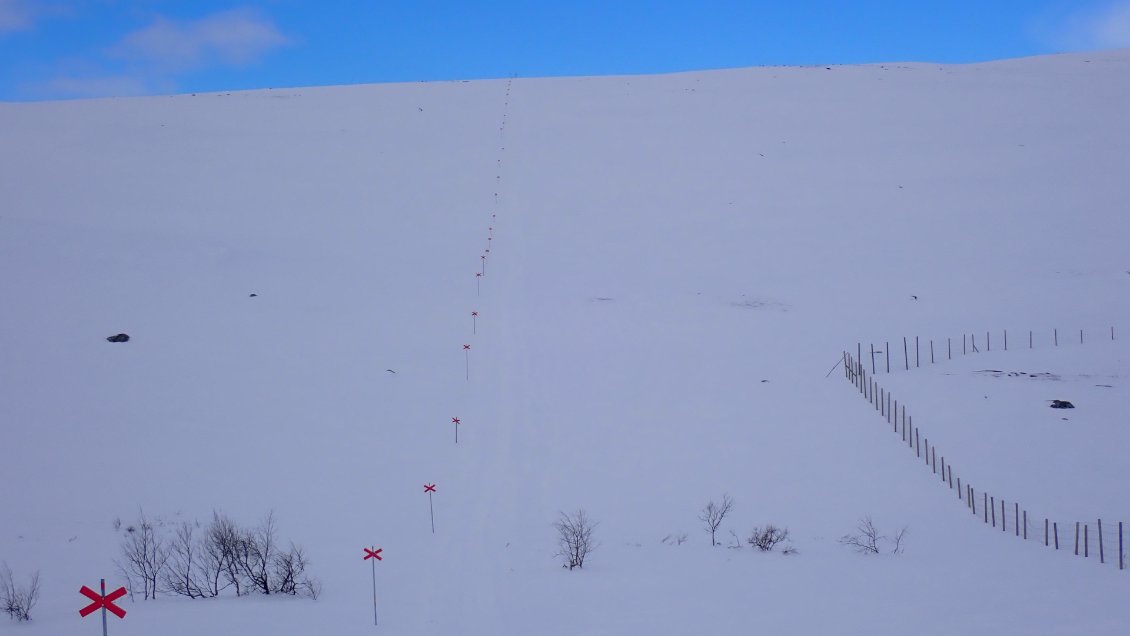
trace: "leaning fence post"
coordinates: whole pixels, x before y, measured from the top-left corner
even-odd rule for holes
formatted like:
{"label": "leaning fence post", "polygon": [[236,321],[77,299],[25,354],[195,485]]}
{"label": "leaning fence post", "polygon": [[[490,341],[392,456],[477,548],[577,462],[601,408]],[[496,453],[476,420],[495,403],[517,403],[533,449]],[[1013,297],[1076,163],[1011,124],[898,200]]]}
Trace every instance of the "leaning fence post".
{"label": "leaning fence post", "polygon": [[1052,526],[1053,528],[1054,541],[1055,549],[1059,551],[1058,528],[1057,522],[1053,522]]}
{"label": "leaning fence post", "polygon": [[1027,512],[1025,509],[1023,512],[1023,516],[1024,530],[1023,537],[1026,541],[1028,538],[1028,533],[1027,531],[1028,529]]}
{"label": "leaning fence post", "polygon": [[915,437],[916,457],[921,458],[921,445],[920,441],[919,430],[913,428],[912,421],[911,417],[911,425],[914,432]]}
{"label": "leaning fence post", "polygon": [[1076,521],[1075,528],[1075,549],[1074,551],[1075,555],[1079,555],[1079,537],[1080,523]]}
{"label": "leaning fence post", "polygon": [[904,344],[904,364],[905,370],[909,370],[908,353],[908,348],[907,341],[906,337],[903,338]]}
{"label": "leaning fence post", "polygon": [[889,341],[885,343],[885,347],[884,351],[886,359],[886,371],[889,375],[890,371],[890,362],[889,345]]}
{"label": "leaning fence post", "polygon": [[1058,346],[1058,331],[1056,327],[1054,330],[1053,328],[1053,334],[1054,342],[1055,346]]}
{"label": "leaning fence post", "polygon": [[990,502],[992,513],[992,527],[996,528],[996,518],[995,509],[996,511],[995,502],[995,497],[990,497]]}
{"label": "leaning fence post", "polygon": [[876,372],[875,367],[875,354],[874,345],[872,342],[870,345],[870,356],[872,371],[873,375]]}
{"label": "leaning fence post", "polygon": [[1006,532],[1007,520],[1006,507],[1004,498],[1002,499],[1001,506],[1002,513],[1001,518],[1002,524],[1001,526],[1002,532]]}
{"label": "leaning fence post", "polygon": [[989,522],[989,498],[987,493],[983,493],[983,505],[984,521],[987,525]]}

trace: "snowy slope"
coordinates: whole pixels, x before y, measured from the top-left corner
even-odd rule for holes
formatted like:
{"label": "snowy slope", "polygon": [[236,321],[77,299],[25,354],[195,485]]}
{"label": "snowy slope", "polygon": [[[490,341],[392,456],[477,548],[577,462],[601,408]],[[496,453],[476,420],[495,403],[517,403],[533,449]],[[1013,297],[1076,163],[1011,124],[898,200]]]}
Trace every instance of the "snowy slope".
{"label": "snowy slope", "polygon": [[[0,298],[0,413],[4,419],[0,556],[18,573],[42,569],[45,595],[31,625],[0,624],[13,633],[54,634],[97,628],[78,619],[78,586],[114,576],[115,518],[202,519],[217,508],[250,525],[273,508],[285,536],[305,545],[326,588],[322,599],[138,600],[113,634],[373,632],[370,581],[361,546],[378,545],[379,632],[398,634],[737,634],[760,628],[782,633],[905,634],[1121,634],[1130,626],[1126,573],[1002,536],[978,523],[894,438],[840,372],[824,377],[846,348],[913,335],[941,337],[991,329],[1116,329],[1130,337],[1125,162],[1130,145],[1130,53],[1123,51],[954,66],[912,64],[755,69],[656,76],[404,84],[0,106]],[[1120,449],[1126,447],[1126,348],[1097,340],[1080,347],[989,354],[883,378],[977,484],[1063,520],[1129,520]],[[1033,401],[1067,396],[1013,390],[974,371],[1012,368],[1101,376],[1111,386],[1075,414],[1102,438],[1057,435]],[[738,502],[722,538],[768,522],[789,526],[800,554],[789,557],[711,547],[695,516],[725,491]],[[600,548],[582,571],[566,572],[552,559],[554,515],[580,506],[599,521]],[[887,531],[910,526],[906,554],[868,559],[836,542],[868,513]],[[997,452],[977,422],[991,420],[1056,469],[1032,473],[1027,455]],[[430,534],[424,482],[436,482],[436,535]],[[659,543],[678,531],[690,534],[681,547]],[[121,330],[133,337],[126,345],[103,340]],[[451,417],[464,421],[454,445]]]}

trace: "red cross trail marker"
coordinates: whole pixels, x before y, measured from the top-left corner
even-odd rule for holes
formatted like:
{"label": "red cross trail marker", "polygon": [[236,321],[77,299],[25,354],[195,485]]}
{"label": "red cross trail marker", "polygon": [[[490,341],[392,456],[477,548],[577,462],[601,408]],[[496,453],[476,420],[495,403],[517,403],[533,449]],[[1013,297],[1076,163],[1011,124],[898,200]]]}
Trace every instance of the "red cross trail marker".
{"label": "red cross trail marker", "polygon": [[107,595],[105,591],[105,580],[101,578],[100,583],[101,594],[84,585],[78,591],[92,601],[89,605],[79,610],[80,617],[85,617],[99,609],[102,609],[103,636],[107,634],[106,612],[108,611],[114,614],[120,619],[125,617],[126,611],[113,603],[127,593],[126,588],[121,587]]}
{"label": "red cross trail marker", "polygon": [[477,320],[478,312],[476,311],[472,311],[471,314],[473,322],[473,334],[477,333]]}
{"label": "red cross trail marker", "polygon": [[467,380],[469,380],[469,351],[472,347],[468,344],[464,344],[463,349],[465,353],[465,368],[466,370],[465,375]]}
{"label": "red cross trail marker", "polygon": [[424,492],[428,495],[429,501],[429,509],[431,521],[431,529],[433,534],[435,533],[434,518],[434,510],[432,498],[432,493],[436,493],[436,487],[434,483],[432,484],[424,484]]}
{"label": "red cross trail marker", "polygon": [[481,289],[481,282],[482,272],[475,272],[476,280],[476,295],[479,296]]}
{"label": "red cross trail marker", "polygon": [[487,258],[485,254],[484,254],[480,257],[482,262],[482,264],[481,262],[482,268],[481,272],[484,276],[485,274],[485,268],[486,258]]}
{"label": "red cross trail marker", "polygon": [[457,417],[452,417],[452,421],[455,426],[455,443],[458,444],[458,426],[462,421]]}
{"label": "red cross trail marker", "polygon": [[380,554],[384,549],[378,549],[374,546],[372,549],[368,548],[363,548],[365,555],[362,560],[373,560],[372,565],[373,606],[374,612],[374,626],[378,625],[377,602],[375,576],[375,567],[376,561],[383,560]]}

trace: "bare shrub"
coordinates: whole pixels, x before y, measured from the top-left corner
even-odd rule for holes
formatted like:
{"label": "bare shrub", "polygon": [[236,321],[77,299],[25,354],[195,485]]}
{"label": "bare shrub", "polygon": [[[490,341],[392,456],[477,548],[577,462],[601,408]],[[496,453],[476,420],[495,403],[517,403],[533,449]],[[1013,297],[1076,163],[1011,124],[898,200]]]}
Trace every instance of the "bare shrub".
{"label": "bare shrub", "polygon": [[169,558],[163,574],[164,591],[191,598],[203,597],[207,595],[204,588],[197,579],[201,567],[202,549],[201,543],[194,535],[194,526],[186,521],[178,525],[168,546]]}
{"label": "bare shrub", "polygon": [[276,538],[277,530],[273,512],[271,510],[259,527],[242,532],[237,544],[234,557],[239,570],[250,588],[256,592],[268,595],[277,590],[277,586],[273,584],[272,570],[277,552]]}
{"label": "bare shrub", "polygon": [[717,504],[712,500],[703,508],[698,518],[703,522],[705,528],[711,535],[712,546],[716,546],[716,532],[727,514],[733,509],[733,499],[724,493],[721,504]]}
{"label": "bare shrub", "polygon": [[144,600],[155,599],[158,591],[158,583],[161,579],[169,557],[169,549],[164,539],[157,531],[153,523],[145,515],[143,511],[139,511],[139,516],[136,524],[127,527],[125,539],[121,545],[122,560],[114,562],[126,580],[132,594],[135,590],[134,581],[141,581]]}
{"label": "bare shrub", "polygon": [[898,531],[897,531],[891,541],[893,545],[891,553],[897,555],[902,554],[905,548],[902,545],[905,538],[908,533],[908,527],[905,526]]}
{"label": "bare shrub", "polygon": [[752,546],[763,552],[767,552],[771,551],[779,544],[787,540],[789,533],[787,528],[778,528],[771,524],[767,524],[764,528],[756,527],[752,530],[751,535],[746,541]]}
{"label": "bare shrub", "polygon": [[839,542],[863,554],[881,554],[880,544],[885,541],[892,544],[891,553],[898,555],[904,551],[903,543],[908,533],[908,528],[904,527],[897,532],[893,539],[881,534],[869,515],[859,520],[855,531],[840,538]]}
{"label": "bare shrub", "polygon": [[21,622],[31,620],[31,613],[38,601],[40,589],[40,576],[38,571],[30,575],[27,586],[20,586],[15,583],[13,573],[5,562],[0,567],[0,605],[11,619]]}
{"label": "bare shrub", "polygon": [[[208,528],[205,544],[210,570],[213,566],[215,577],[212,586],[217,591],[233,585],[237,596],[242,596],[247,588],[242,569],[235,557],[243,541],[244,532],[228,516],[213,511],[213,519]],[[225,583],[223,587],[219,586],[221,578]]]}
{"label": "bare shrub", "polygon": [[565,562],[562,567],[570,569],[583,567],[584,562],[590,552],[594,550],[597,546],[593,538],[593,533],[597,524],[591,520],[582,508],[571,514],[559,513],[559,519],[553,525],[558,533],[558,549],[554,556],[562,558]]}

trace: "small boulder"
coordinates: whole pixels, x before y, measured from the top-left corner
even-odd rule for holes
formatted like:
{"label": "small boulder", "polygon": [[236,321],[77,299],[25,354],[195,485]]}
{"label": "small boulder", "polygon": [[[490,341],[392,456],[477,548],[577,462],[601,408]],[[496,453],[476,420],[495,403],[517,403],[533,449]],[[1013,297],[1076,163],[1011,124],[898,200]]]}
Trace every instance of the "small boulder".
{"label": "small boulder", "polygon": [[249,293],[249,297],[253,298],[258,296],[259,295],[255,293],[251,293],[250,295]]}
{"label": "small boulder", "polygon": [[120,333],[106,338],[106,340],[112,343],[127,342],[131,339],[126,333]]}
{"label": "small boulder", "polygon": [[1071,409],[1075,408],[1073,404],[1069,401],[1061,400],[1056,399],[1051,401],[1050,407],[1058,409]]}

